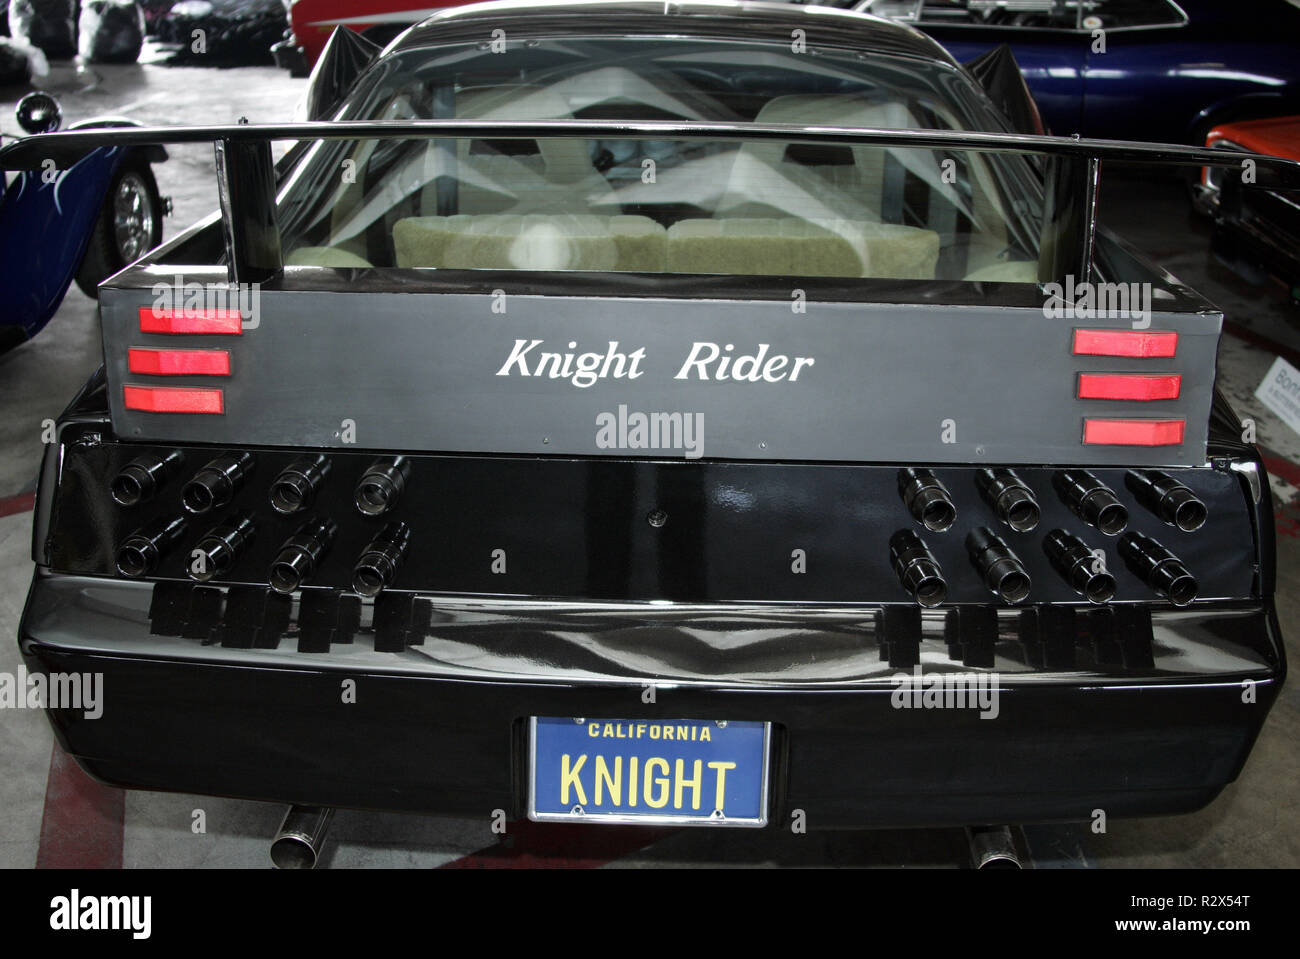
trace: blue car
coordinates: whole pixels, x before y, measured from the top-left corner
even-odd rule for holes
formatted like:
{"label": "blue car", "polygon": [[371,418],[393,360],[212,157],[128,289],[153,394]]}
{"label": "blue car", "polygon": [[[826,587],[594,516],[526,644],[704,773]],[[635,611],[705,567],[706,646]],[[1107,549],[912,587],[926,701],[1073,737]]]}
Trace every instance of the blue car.
{"label": "blue car", "polygon": [[[57,169],[53,160],[42,170],[21,172],[6,182],[0,178],[0,260],[6,267],[0,275],[0,300],[6,307],[0,318],[0,353],[35,336],[53,316],[73,281],[87,295],[95,297],[99,283],[162,242],[162,221],[167,204],[159,193],[150,163],[167,159],[162,146],[137,148],[108,147],[96,149],[66,169]],[[57,102],[45,93],[33,93],[24,98],[17,107],[19,126],[32,135],[57,129],[61,118]],[[137,125],[119,118],[100,118],[75,124],[73,128]]]}
{"label": "blue car", "polygon": [[1293,113],[1300,107],[1300,8],[1285,0],[1240,0],[1232,4],[1214,0],[863,0],[815,0],[820,5],[846,7],[911,23],[939,41],[963,64],[1001,44],[1009,44],[1048,126],[1057,135],[1202,144],[1209,130],[1220,123]]}

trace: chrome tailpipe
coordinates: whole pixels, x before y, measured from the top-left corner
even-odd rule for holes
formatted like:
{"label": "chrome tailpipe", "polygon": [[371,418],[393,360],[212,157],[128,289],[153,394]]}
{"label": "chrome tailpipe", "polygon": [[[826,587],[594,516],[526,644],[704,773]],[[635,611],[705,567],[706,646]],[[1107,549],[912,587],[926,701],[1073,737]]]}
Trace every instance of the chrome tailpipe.
{"label": "chrome tailpipe", "polygon": [[316,865],[335,811],[332,807],[290,806],[271,846],[271,860],[277,869],[313,869]]}
{"label": "chrome tailpipe", "polygon": [[972,863],[975,869],[1023,869],[1023,864],[1016,848],[1010,826],[973,826],[966,829]]}

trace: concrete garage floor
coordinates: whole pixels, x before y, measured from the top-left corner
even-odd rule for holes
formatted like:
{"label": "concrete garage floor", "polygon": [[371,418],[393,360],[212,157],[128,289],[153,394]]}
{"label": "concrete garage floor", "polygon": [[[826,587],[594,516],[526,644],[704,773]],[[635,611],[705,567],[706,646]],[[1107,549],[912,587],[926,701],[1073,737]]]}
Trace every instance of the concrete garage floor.
{"label": "concrete garage floor", "polygon": [[[337,816],[323,864],[340,866],[399,866],[567,864],[649,867],[680,865],[949,867],[965,863],[965,844],[959,829],[794,835],[776,832],[602,830],[597,837],[512,823],[507,843],[498,843],[487,821],[452,820],[343,811]],[[1300,688],[1294,680],[1284,691],[1241,778],[1201,814],[1157,820],[1111,821],[1106,835],[1094,836],[1086,826],[1037,827],[1025,831],[1029,851],[1038,866],[1300,866],[1300,825],[1295,800],[1300,781],[1295,744],[1300,738]],[[1220,354],[1220,383],[1242,415],[1256,419],[1260,442],[1291,477],[1300,476],[1300,438],[1252,397],[1277,348],[1298,349],[1300,312],[1286,304],[1280,286],[1247,284],[1210,258],[1207,226],[1192,217],[1177,184],[1103,179],[1104,221],[1224,309],[1239,335],[1225,335]],[[94,304],[73,288],[49,327],[35,340],[0,358],[0,619],[0,671],[15,672],[20,661],[13,640],[30,575],[30,509],[19,495],[32,489],[41,452],[41,421],[54,418],[101,361]],[[148,123],[290,120],[304,84],[268,67],[225,70],[131,66],[80,73],[60,64],[43,85],[60,97],[67,121],[117,113]],[[268,841],[284,809],[278,805],[134,791],[125,796],[123,813],[108,812],[109,827],[121,833],[120,860],[126,866],[266,866]],[[44,717],[30,710],[6,710],[0,718],[0,866],[30,867],[37,863],[53,739]],[[165,233],[169,236],[217,206],[209,146],[171,147],[172,160],[155,168],[161,190],[176,204]],[[1279,614],[1294,663],[1300,660],[1300,510],[1296,487],[1280,476],[1273,481],[1278,503]],[[0,132],[15,133],[12,106],[25,90],[0,90]],[[204,810],[206,833],[191,829],[195,810]]]}

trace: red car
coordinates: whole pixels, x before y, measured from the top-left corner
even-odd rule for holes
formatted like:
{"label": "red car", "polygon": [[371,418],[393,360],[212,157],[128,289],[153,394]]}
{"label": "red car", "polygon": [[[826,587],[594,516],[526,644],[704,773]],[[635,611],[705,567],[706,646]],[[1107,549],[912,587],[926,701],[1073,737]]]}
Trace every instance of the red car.
{"label": "red car", "polygon": [[[1217,256],[1251,281],[1259,281],[1265,273],[1278,278],[1288,287],[1291,300],[1300,304],[1300,207],[1295,197],[1268,190],[1242,191],[1239,181],[1250,174],[1244,166],[1240,175],[1226,167],[1202,172],[1202,184],[1195,197],[1197,209],[1215,219],[1213,248]],[[1210,130],[1205,145],[1220,149],[1269,155],[1300,161],[1300,114],[1222,124]]]}
{"label": "red car", "polygon": [[290,36],[271,48],[277,65],[287,69],[295,76],[305,76],[314,65],[335,27],[342,24],[381,45],[385,45],[405,29],[446,7],[459,5],[467,0],[284,0],[290,24]]}

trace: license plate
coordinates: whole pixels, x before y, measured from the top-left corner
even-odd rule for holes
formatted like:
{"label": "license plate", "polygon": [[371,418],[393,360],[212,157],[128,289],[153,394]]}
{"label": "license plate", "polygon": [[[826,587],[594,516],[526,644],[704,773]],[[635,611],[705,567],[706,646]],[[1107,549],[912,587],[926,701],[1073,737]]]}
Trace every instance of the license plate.
{"label": "license plate", "polygon": [[648,720],[611,720],[535,717],[530,720],[529,818],[538,821],[704,825],[717,826],[764,826],[767,818],[770,723]]}

